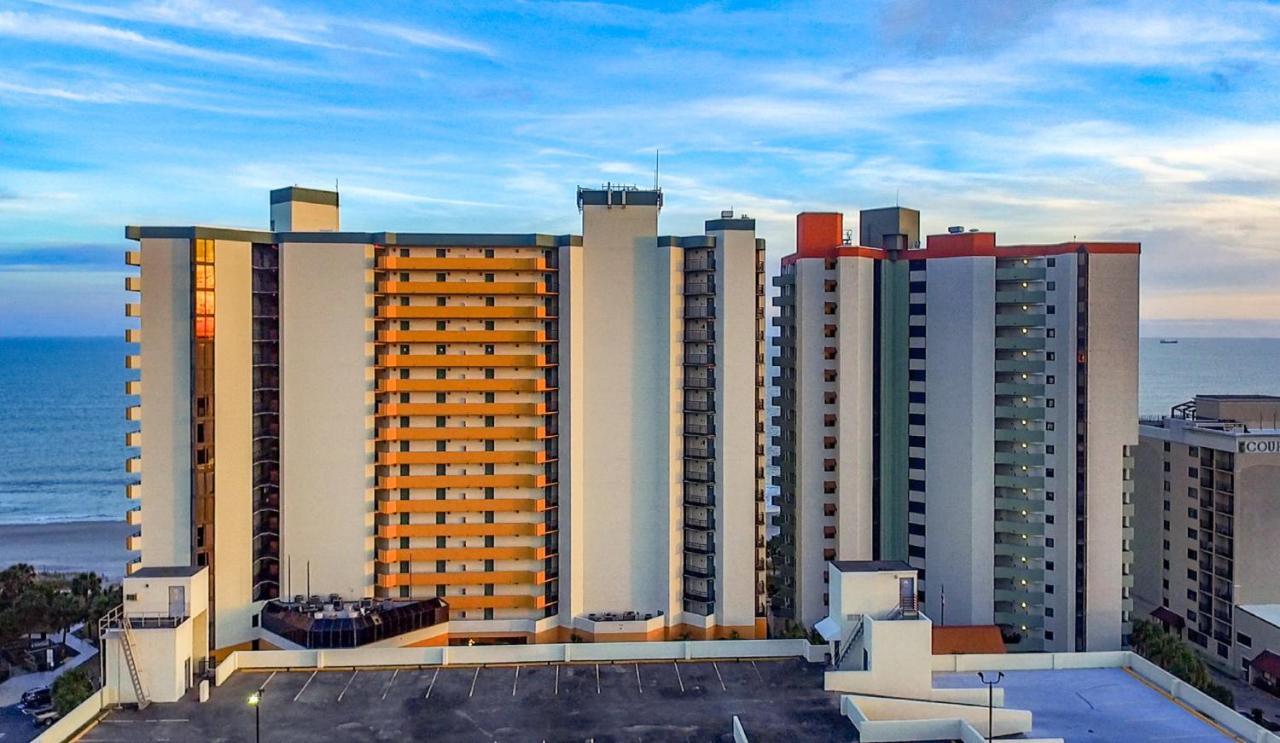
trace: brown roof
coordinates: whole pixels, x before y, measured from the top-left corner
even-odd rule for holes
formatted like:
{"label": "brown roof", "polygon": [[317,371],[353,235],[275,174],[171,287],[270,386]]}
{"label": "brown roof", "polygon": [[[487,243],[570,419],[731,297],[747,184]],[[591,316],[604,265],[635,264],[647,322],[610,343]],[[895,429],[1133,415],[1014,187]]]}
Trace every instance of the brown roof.
{"label": "brown roof", "polygon": [[1180,628],[1184,626],[1184,618],[1164,606],[1156,608],[1150,615],[1167,626]]}
{"label": "brown roof", "polygon": [[932,627],[932,654],[937,655],[966,654],[1002,654],[1006,652],[1000,629],[993,625],[967,626],[936,626]]}
{"label": "brown roof", "polygon": [[1274,678],[1280,678],[1280,657],[1268,650],[1261,652],[1252,659],[1249,663],[1252,668],[1260,673],[1264,673]]}

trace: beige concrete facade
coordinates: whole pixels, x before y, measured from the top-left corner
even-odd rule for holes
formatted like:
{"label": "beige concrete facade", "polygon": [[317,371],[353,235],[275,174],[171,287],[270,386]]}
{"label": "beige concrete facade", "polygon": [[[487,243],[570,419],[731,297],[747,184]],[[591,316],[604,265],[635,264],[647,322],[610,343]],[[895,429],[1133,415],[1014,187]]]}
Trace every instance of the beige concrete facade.
{"label": "beige concrete facade", "polygon": [[[208,567],[212,648],[220,653],[257,642],[256,617],[266,600],[306,596],[412,601],[441,598],[450,606],[449,640],[563,641],[572,634],[603,639],[756,636],[763,632],[763,246],[750,219],[711,220],[707,234],[684,238],[658,237],[661,192],[611,188],[580,191],[584,236],[338,232],[336,193],[293,188],[272,192],[273,232],[183,227],[128,228],[143,249],[128,257],[154,285],[130,311],[156,336],[131,361],[158,394],[134,380],[129,391],[145,397],[129,414],[157,444],[126,466],[144,478],[143,513],[130,519],[155,536],[132,538],[147,565]],[[693,430],[688,404],[704,407]],[[691,322],[702,336],[688,353]],[[689,466],[702,471],[691,487]]]}
{"label": "beige concrete facade", "polygon": [[778,360],[782,564],[777,617],[809,627],[823,615],[826,587],[820,584],[826,559],[895,559],[919,569],[920,600],[939,624],[1000,625],[1013,651],[1119,649],[1127,636],[1131,601],[1130,449],[1136,442],[1138,245],[1124,242],[997,247],[994,233],[973,231],[931,236],[923,248],[911,229],[919,220],[912,209],[864,211],[862,234],[875,245],[849,245],[838,214],[808,213],[798,216],[797,253],[784,259],[780,278]]}
{"label": "beige concrete facade", "polygon": [[1175,408],[1170,416],[1142,421],[1141,442],[1135,453],[1135,595],[1144,619],[1159,621],[1182,637],[1209,662],[1230,673],[1245,677],[1246,662],[1264,650],[1280,653],[1278,632],[1265,626],[1280,619],[1280,613],[1265,608],[1280,602],[1280,577],[1274,569],[1274,526],[1280,519],[1280,502],[1274,497],[1280,478],[1280,430],[1271,422],[1280,411],[1280,398],[1257,396],[1204,396]]}

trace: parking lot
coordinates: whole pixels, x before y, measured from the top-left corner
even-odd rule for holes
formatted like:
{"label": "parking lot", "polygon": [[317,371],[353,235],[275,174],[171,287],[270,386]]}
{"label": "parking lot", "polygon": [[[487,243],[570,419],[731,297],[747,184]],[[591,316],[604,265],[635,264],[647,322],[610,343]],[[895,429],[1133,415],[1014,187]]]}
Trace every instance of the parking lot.
{"label": "parking lot", "polygon": [[572,664],[268,672],[239,672],[213,691],[207,704],[190,701],[114,712],[80,739],[88,743],[139,741],[253,741],[255,710],[246,703],[253,690],[264,687],[260,709],[263,741],[310,741],[325,739],[357,741],[414,740],[536,741],[731,740],[732,717],[737,714],[751,740],[848,740],[855,738],[854,727],[838,713],[838,696],[822,691],[822,667],[793,660]]}

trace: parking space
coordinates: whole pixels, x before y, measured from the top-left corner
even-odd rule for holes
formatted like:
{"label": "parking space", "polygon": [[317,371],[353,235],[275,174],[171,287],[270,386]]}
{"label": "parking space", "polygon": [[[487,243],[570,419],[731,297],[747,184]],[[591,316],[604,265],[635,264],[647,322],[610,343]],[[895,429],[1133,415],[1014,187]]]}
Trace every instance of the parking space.
{"label": "parking space", "polygon": [[[133,740],[192,740],[227,741],[252,739],[255,713],[261,714],[264,737],[274,741],[302,741],[337,737],[358,742],[404,738],[450,740],[717,740],[730,738],[732,716],[739,716],[752,739],[849,740],[855,731],[839,714],[837,698],[822,691],[822,668],[796,660],[621,663],[303,671],[239,672],[212,692],[209,703],[190,701],[115,712],[82,739],[88,743]],[[246,703],[250,693],[263,686],[263,700],[257,712]]]}

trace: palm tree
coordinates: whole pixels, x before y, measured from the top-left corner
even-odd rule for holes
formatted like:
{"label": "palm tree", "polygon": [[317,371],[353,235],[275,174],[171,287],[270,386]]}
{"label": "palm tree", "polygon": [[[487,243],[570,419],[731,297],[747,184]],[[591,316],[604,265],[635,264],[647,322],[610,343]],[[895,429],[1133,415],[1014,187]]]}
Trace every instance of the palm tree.
{"label": "palm tree", "polygon": [[32,565],[24,563],[17,563],[0,572],[0,597],[7,599],[9,603],[15,603],[20,595],[28,588],[35,583],[36,571]]}
{"label": "palm tree", "polygon": [[89,572],[82,572],[72,578],[70,586],[71,594],[85,601],[102,590],[102,579],[99,575]]}

